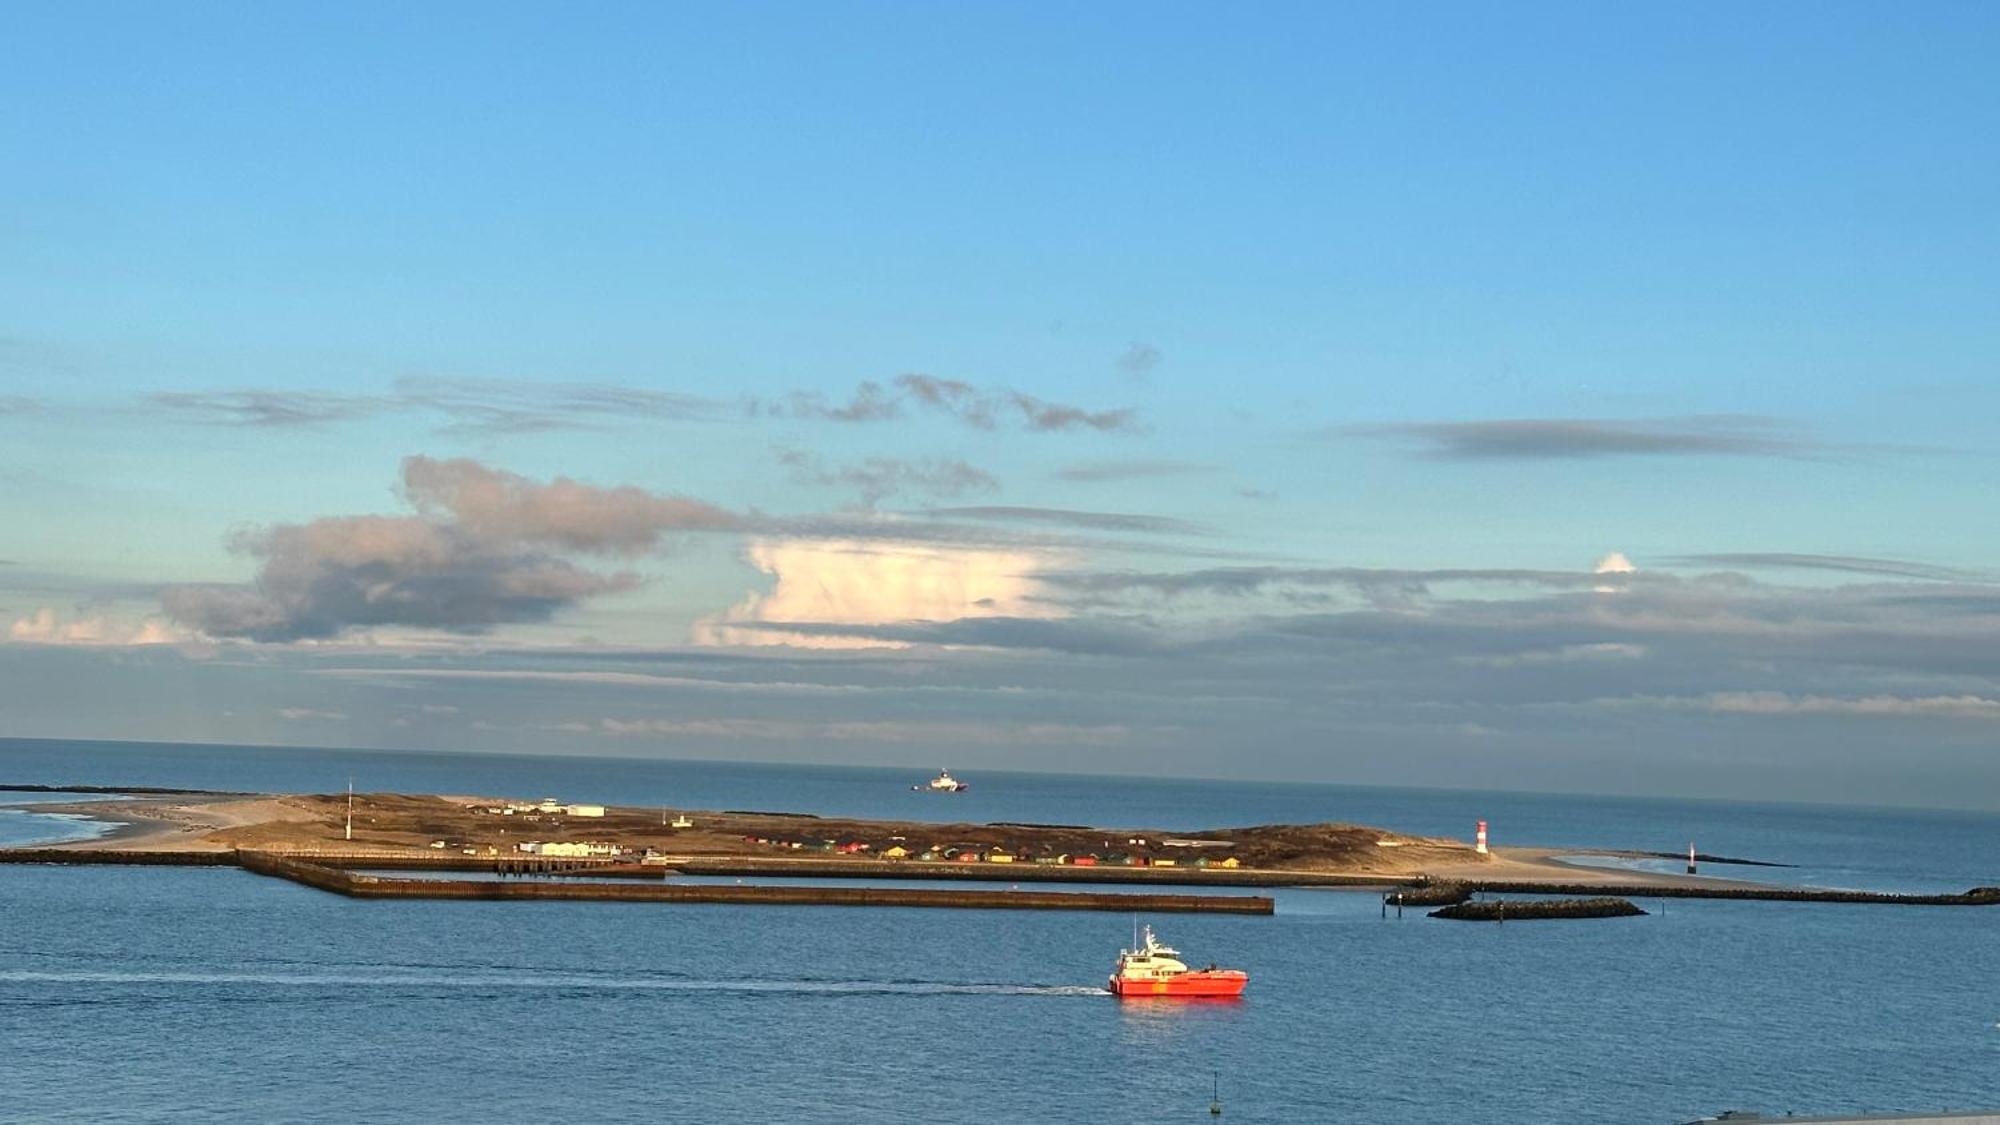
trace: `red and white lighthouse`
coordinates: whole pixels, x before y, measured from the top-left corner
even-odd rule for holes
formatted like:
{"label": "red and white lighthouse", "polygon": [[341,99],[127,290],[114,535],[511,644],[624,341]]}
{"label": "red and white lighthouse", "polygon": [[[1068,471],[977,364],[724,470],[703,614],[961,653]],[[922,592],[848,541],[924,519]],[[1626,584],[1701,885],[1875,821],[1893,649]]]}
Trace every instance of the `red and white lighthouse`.
{"label": "red and white lighthouse", "polygon": [[1475,849],[1477,854],[1485,855],[1489,853],[1488,844],[1488,825],[1486,820],[1480,820],[1476,822]]}

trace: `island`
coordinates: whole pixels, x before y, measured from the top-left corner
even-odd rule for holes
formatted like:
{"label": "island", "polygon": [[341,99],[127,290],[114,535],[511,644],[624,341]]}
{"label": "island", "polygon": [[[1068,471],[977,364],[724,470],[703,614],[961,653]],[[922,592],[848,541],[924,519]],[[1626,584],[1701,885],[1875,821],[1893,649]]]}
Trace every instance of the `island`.
{"label": "island", "polygon": [[[120,797],[35,806],[38,811],[81,815],[118,825],[102,837],[42,847],[0,850],[0,862],[236,865],[355,897],[553,898],[1192,911],[1270,913],[1272,899],[1263,896],[1159,893],[1144,902],[1132,893],[1019,891],[1022,883],[1376,889],[1397,906],[1456,902],[1485,892],[1947,905],[2000,905],[2000,888],[1981,887],[1959,894],[1905,895],[1798,887],[1564,862],[1578,850],[1516,847],[1480,851],[1465,841],[1345,823],[1259,825],[1197,831],[1051,824],[874,820],[774,811],[608,806],[529,798],[386,793],[260,794],[105,790]],[[1007,883],[1003,891],[836,886],[838,880]],[[675,882],[675,876],[758,878],[762,883]],[[399,872],[477,873],[477,878],[390,877]],[[1599,854],[1637,859],[1655,853],[1610,850]]]}

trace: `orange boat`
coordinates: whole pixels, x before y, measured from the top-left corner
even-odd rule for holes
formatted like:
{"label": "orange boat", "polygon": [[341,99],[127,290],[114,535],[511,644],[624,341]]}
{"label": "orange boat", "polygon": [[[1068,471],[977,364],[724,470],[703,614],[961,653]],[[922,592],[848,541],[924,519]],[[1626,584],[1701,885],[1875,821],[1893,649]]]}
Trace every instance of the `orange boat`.
{"label": "orange boat", "polygon": [[1171,998],[1223,998],[1240,996],[1249,976],[1244,971],[1218,968],[1212,964],[1205,969],[1191,970],[1181,961],[1177,950],[1160,944],[1148,925],[1137,948],[1120,951],[1117,967],[1106,986],[1113,994],[1122,998],[1156,997]]}

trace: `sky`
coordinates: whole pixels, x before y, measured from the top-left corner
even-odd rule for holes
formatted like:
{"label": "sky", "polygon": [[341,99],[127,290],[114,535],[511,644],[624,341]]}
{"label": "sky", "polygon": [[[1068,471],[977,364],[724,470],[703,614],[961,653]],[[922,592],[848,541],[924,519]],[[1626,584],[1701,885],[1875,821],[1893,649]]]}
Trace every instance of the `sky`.
{"label": "sky", "polygon": [[2000,527],[1993,518],[2000,411],[2000,10],[1984,4],[1422,5],[426,4],[16,5],[0,48],[0,735],[796,761],[2000,808]]}

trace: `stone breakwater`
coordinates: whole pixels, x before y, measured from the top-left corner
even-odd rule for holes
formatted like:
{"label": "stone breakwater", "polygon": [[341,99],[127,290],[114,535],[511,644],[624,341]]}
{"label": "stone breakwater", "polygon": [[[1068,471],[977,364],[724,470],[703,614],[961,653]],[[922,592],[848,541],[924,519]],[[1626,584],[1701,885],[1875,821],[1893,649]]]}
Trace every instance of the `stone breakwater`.
{"label": "stone breakwater", "polygon": [[1619,884],[1597,883],[1567,884],[1532,881],[1469,881],[1431,884],[1433,888],[1451,887],[1470,892],[1533,894],[1569,896],[1622,896],[1638,898],[1675,898],[1927,906],[2000,906],[2000,887],[1976,887],[1961,893],[1920,894],[1775,887],[1654,884]]}
{"label": "stone breakwater", "polygon": [[1467,901],[1473,893],[1469,887],[1455,883],[1438,883],[1432,885],[1395,890],[1384,895],[1384,904],[1398,907],[1449,906]]}
{"label": "stone breakwater", "polygon": [[232,851],[194,852],[190,851],[100,850],[77,848],[0,848],[0,864],[104,865],[169,866],[237,866],[237,859]]}
{"label": "stone breakwater", "polygon": [[1581,899],[1525,900],[1489,900],[1459,903],[1431,911],[1429,917],[1458,920],[1505,922],[1511,920],[1576,919],[1643,916],[1649,913],[1624,899],[1611,896]]}

